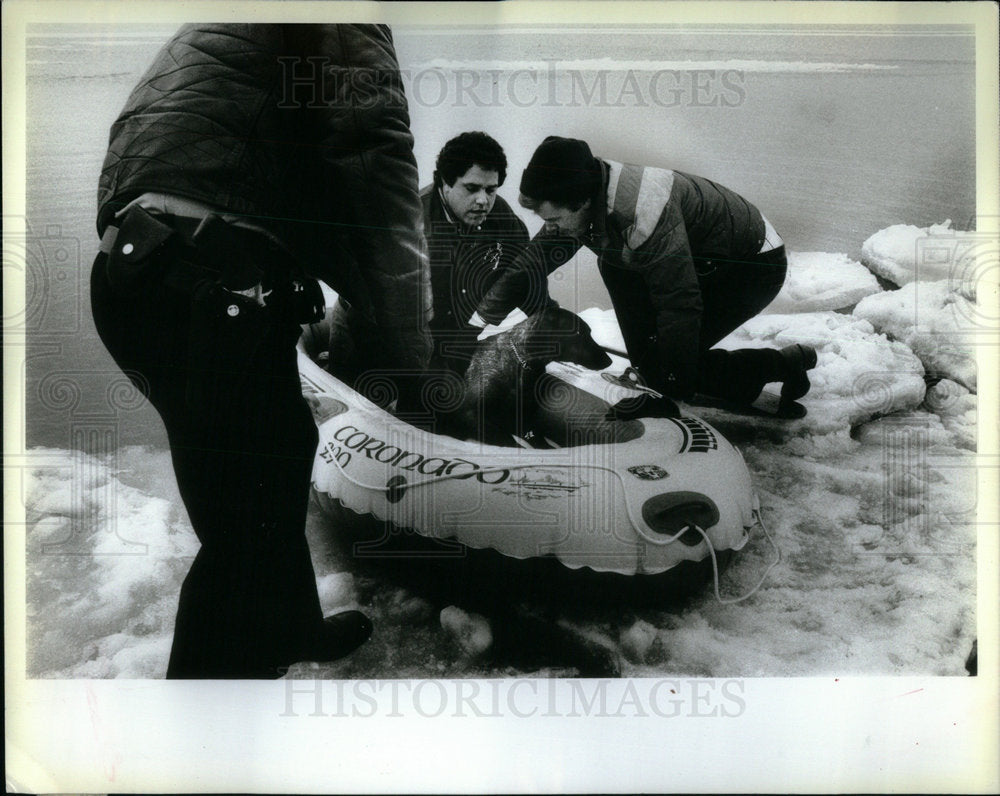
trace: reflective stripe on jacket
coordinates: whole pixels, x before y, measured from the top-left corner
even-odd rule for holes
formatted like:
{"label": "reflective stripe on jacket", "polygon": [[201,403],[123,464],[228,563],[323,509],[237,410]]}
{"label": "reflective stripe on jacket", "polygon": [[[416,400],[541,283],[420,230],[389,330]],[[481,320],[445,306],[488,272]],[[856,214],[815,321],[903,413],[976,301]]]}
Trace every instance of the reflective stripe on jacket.
{"label": "reflective stripe on jacket", "polygon": [[572,240],[539,233],[519,261],[516,270],[500,279],[481,304],[479,312],[484,319],[494,322],[516,306],[530,305],[548,274],[571,257],[581,245],[588,245],[598,256],[598,265],[613,302],[631,360],[636,364],[655,356],[666,380],[672,381],[676,392],[685,393],[692,390],[700,347],[699,333],[702,303],[697,273],[711,270],[720,261],[732,262],[753,257],[764,243],[765,224],[759,211],[735,192],[704,178],[672,170],[603,161],[605,189],[592,199],[594,225],[587,240]]}

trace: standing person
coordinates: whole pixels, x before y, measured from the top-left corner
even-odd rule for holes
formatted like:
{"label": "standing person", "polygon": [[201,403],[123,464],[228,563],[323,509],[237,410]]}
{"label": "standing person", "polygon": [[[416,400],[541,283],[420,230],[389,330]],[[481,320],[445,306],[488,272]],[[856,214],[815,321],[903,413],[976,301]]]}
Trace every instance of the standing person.
{"label": "standing person", "polygon": [[299,384],[295,347],[301,326],[324,313],[317,276],[347,296],[363,296],[375,310],[392,366],[419,371],[429,362],[429,277],[419,226],[420,208],[408,116],[390,31],[381,25],[188,25],[162,48],[113,125],[99,186],[97,227],[103,241],[92,272],[92,306],[99,335],[115,359],[156,408],[165,424],[178,486],[201,547],[182,586],[167,678],[269,678],[298,660],[332,660],[351,652],[371,635],[371,622],[358,611],[323,618],[304,528],[317,431]]}
{"label": "standing person", "polygon": [[[465,132],[448,141],[438,153],[432,184],[422,189],[423,227],[428,246],[433,298],[433,316],[429,326],[434,342],[435,364],[463,374],[483,328],[469,323],[479,303],[504,271],[508,269],[530,240],[526,227],[496,190],[506,182],[507,158],[500,144],[485,132]],[[351,383],[367,367],[378,366],[378,358],[369,341],[380,339],[370,313],[340,301],[331,318],[330,365],[341,378]],[[365,351],[364,362],[359,351]]]}
{"label": "standing person", "polygon": [[545,278],[584,244],[597,253],[599,270],[609,292],[631,361],[650,386],[671,397],[687,399],[697,392],[742,405],[753,403],[768,382],[783,382],[779,414],[790,417],[802,416],[806,409],[794,401],[809,390],[807,370],[816,365],[815,351],[806,346],[728,351],[712,347],[770,303],[783,285],[787,263],[782,239],[755,206],[731,190],[702,177],[665,169],[624,164],[594,157],[587,142],[550,135],[537,149],[522,176],[519,201],[546,222],[519,263],[497,282],[478,308],[480,318],[495,323],[516,304],[538,305],[545,297]]}

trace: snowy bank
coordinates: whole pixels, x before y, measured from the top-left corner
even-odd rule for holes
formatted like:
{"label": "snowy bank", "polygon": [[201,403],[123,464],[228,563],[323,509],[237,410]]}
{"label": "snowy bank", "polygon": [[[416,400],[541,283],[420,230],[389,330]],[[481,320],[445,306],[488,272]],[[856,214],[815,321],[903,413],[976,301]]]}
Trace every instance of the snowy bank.
{"label": "snowy bank", "polygon": [[[635,673],[650,676],[661,670],[708,676],[737,671],[743,676],[791,675],[898,674],[917,671],[939,675],[964,675],[964,662],[975,636],[975,527],[973,506],[968,498],[976,470],[962,454],[946,446],[932,446],[929,433],[919,442],[923,467],[912,468],[913,423],[920,429],[934,422],[918,414],[871,424],[852,452],[817,461],[799,457],[771,444],[751,443],[742,447],[760,493],[763,512],[785,557],[758,594],[741,606],[724,606],[707,597],[681,613],[652,620],[656,635],[636,664]],[[766,561],[766,546],[758,543],[727,574],[729,594],[747,588]]]}
{"label": "snowy bank", "polygon": [[865,297],[881,291],[878,281],[870,271],[861,264],[848,258],[846,254],[823,252],[789,252],[787,276],[780,292],[762,312],[770,314],[802,313],[849,308]]}
{"label": "snowy bank", "polygon": [[180,585],[199,546],[173,483],[169,452],[125,447],[104,460],[76,451],[33,450],[40,464],[30,472],[25,507],[28,524],[27,549],[28,560],[27,607],[32,629],[28,637],[28,671],[31,676],[159,678],[165,673]]}
{"label": "snowy bank", "polygon": [[909,346],[920,359],[929,374],[946,377],[961,384],[975,393],[977,382],[977,369],[971,346],[966,334],[975,315],[975,306],[956,290],[954,283],[948,280],[930,282],[912,282],[897,290],[883,292],[863,299],[854,310],[854,315],[870,322],[876,330]]}
{"label": "snowy bank", "polygon": [[[852,428],[877,416],[918,407],[925,397],[924,366],[908,346],[880,334],[864,319],[833,312],[815,312],[788,315],[770,314],[753,318],[719,343],[719,347],[731,350],[741,348],[780,348],[799,342],[817,349],[817,366],[810,372],[811,390],[801,401],[809,409],[806,417],[794,421],[765,417],[746,418],[721,408],[698,405],[689,406],[686,410],[707,420],[725,433],[751,424],[757,431],[765,431],[776,441],[795,440],[794,451],[815,454],[824,449],[839,450],[850,443],[849,436]],[[590,308],[579,314],[590,324],[595,340],[608,347],[619,349],[625,347],[613,311]]]}
{"label": "snowy bank", "polygon": [[[952,229],[950,219],[942,223],[923,228],[910,225],[894,225],[873,234],[862,245],[861,262],[874,274],[899,286],[915,281],[936,281],[946,279],[969,284],[974,282],[976,270],[989,265],[985,258],[996,256],[995,244],[983,246],[990,243],[990,238],[974,231],[961,231]],[[977,262],[981,256],[985,262]]]}

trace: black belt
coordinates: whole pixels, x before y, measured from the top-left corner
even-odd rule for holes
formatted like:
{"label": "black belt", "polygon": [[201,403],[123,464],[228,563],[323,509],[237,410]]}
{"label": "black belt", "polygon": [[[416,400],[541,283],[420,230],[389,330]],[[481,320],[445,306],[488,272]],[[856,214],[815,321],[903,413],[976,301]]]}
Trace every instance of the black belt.
{"label": "black belt", "polygon": [[229,223],[212,213],[203,219],[151,213],[137,205],[121,217],[119,226],[109,226],[102,236],[101,251],[108,255],[109,268],[116,264],[127,272],[131,265],[140,266],[159,254],[165,254],[163,281],[172,288],[191,294],[201,290],[207,280],[223,289],[250,297],[280,317],[299,323],[312,323],[324,317],[323,294],[318,282],[304,274],[287,250],[263,232]]}
{"label": "black belt", "polygon": [[[127,256],[135,249],[140,250],[146,245],[143,223],[130,223],[131,213],[139,213],[156,223],[159,230],[165,224],[176,237],[171,242],[179,258],[216,275],[222,284],[232,290],[247,290],[266,281],[290,280],[301,272],[296,263],[289,253],[264,232],[227,222],[214,213],[202,218],[149,213],[141,207],[135,207],[124,216],[120,226],[108,226],[102,237],[100,251],[110,255],[116,245],[121,245],[121,253]],[[129,240],[118,241],[122,229],[130,229]],[[154,233],[153,243],[157,247],[167,242]],[[147,251],[135,251],[138,256],[146,256]]]}

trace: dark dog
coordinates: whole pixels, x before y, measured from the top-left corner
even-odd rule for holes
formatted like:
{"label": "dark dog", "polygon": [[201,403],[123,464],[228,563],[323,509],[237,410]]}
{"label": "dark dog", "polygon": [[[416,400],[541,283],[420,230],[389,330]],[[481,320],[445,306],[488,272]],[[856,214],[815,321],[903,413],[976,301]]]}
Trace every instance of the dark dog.
{"label": "dark dog", "polygon": [[457,409],[448,413],[443,425],[446,432],[462,438],[474,438],[491,444],[511,445],[513,434],[523,438],[532,431],[538,407],[539,389],[548,363],[555,361],[572,362],[591,369],[603,369],[613,362],[606,351],[593,340],[588,324],[570,311],[553,306],[539,312],[507,331],[482,341],[470,362],[464,376],[464,396]]}

